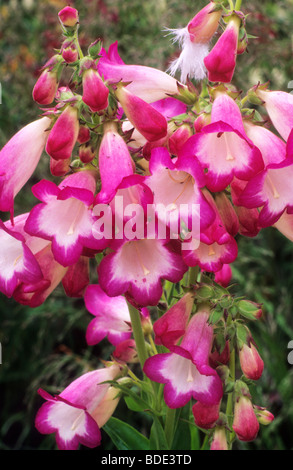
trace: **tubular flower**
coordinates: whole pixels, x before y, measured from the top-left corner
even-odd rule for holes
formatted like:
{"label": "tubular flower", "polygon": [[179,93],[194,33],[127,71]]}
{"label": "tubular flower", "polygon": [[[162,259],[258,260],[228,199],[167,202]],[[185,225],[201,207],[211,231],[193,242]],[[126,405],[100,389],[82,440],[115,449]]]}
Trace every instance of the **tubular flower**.
{"label": "tubular flower", "polygon": [[96,203],[107,203],[111,201],[115,195],[117,188],[125,177],[134,174],[134,165],[127,146],[124,140],[118,132],[116,124],[109,122],[104,125],[104,133],[99,151],[99,167],[101,182],[101,189],[96,198]]}
{"label": "tubular flower", "polygon": [[215,213],[206,200],[201,190],[205,185],[205,179],[204,174],[198,161],[190,156],[180,152],[179,158],[175,162],[171,158],[169,152],[164,148],[157,148],[152,151],[149,167],[151,175],[147,177],[145,183],[152,190],[154,197],[154,204],[157,210],[157,216],[159,220],[165,227],[167,219],[172,232],[178,233],[178,224],[185,224],[180,229],[180,233],[184,227],[189,231],[195,230],[200,225],[202,231],[212,222]]}
{"label": "tubular flower", "polygon": [[207,170],[206,178],[207,184],[207,188],[214,192],[222,191],[231,183],[234,177],[247,181],[254,175],[265,168],[260,151],[247,136],[244,129],[241,113],[236,103],[231,97],[226,94],[220,93],[216,98],[212,106],[211,123],[203,127],[199,133],[191,137],[185,144],[183,150],[196,156],[201,163],[203,168]]}
{"label": "tubular flower", "polygon": [[256,175],[248,182],[239,198],[239,204],[249,209],[257,208],[261,208],[259,216],[259,225],[262,227],[267,227],[272,225],[277,222],[286,209],[289,214],[293,213],[292,190],[291,185],[293,174],[293,158],[288,158],[278,163],[268,165],[265,170]]}
{"label": "tubular flower", "polygon": [[159,345],[163,345],[168,348],[173,345],[177,343],[179,339],[183,336],[186,330],[187,325],[189,321],[194,301],[194,295],[190,292],[188,292],[161,317],[155,322],[153,326],[155,335],[155,343]]}
{"label": "tubular flower", "polygon": [[264,367],[264,363],[259,354],[255,346],[251,343],[250,345],[244,344],[239,353],[240,364],[243,374],[248,378],[252,380],[259,380],[262,375]]}
{"label": "tubular flower", "polygon": [[236,65],[236,60],[238,45],[238,40],[240,23],[240,19],[236,16],[230,20],[225,30],[211,51],[204,60],[204,63],[208,71],[208,77],[209,81],[214,82],[230,83],[233,77]]}
{"label": "tubular flower", "polygon": [[128,83],[127,88],[129,91],[146,102],[151,103],[165,98],[169,95],[174,95],[178,94],[177,81],[172,77],[166,73],[157,69],[151,67],[136,65],[126,65],[118,54],[118,44],[117,41],[110,46],[108,52],[102,49],[101,54],[97,67],[100,74],[108,83],[113,84],[120,82]]}
{"label": "tubular flower", "polygon": [[0,210],[4,212],[9,211],[13,216],[14,198],[26,183],[32,175],[38,164],[46,143],[48,135],[47,130],[51,122],[49,118],[44,117],[29,124],[23,128],[9,140],[0,152]]}
{"label": "tubular flower", "polygon": [[222,15],[222,10],[216,8],[215,2],[210,2],[192,18],[186,27],[181,29],[169,30],[174,36],[173,42],[179,42],[182,50],[178,59],[175,59],[171,64],[169,68],[171,75],[175,75],[177,70],[181,70],[181,80],[184,84],[189,76],[190,79],[203,80],[206,75],[206,69],[203,61],[209,52],[209,43],[211,39],[217,31],[219,22]]}
{"label": "tubular flower", "polygon": [[117,241],[112,246],[114,251],[108,254],[103,258],[98,267],[99,282],[102,288],[109,296],[113,297],[127,293],[140,306],[156,305],[160,299],[162,294],[162,287],[161,280],[166,279],[172,282],[177,282],[182,279],[183,275],[187,271],[187,267],[182,260],[180,253],[172,244],[165,240],[145,238],[131,241],[125,240]]}
{"label": "tubular flower", "polygon": [[164,398],[168,407],[173,408],[178,408],[184,406],[193,398],[205,405],[213,405],[219,403],[222,397],[222,383],[216,371],[209,366],[208,359],[213,337],[213,328],[208,323],[209,314],[205,311],[200,311],[192,317],[188,325],[179,347],[175,345],[170,347],[170,353],[158,354],[147,359],[144,366],[144,372],[153,381],[165,384],[164,391]]}
{"label": "tubular flower", "polygon": [[216,205],[212,196],[205,190],[204,194],[210,205],[214,210],[215,215],[214,220],[207,229],[201,231],[199,238],[199,245],[194,249],[187,247],[182,250],[182,255],[185,262],[188,266],[198,266],[205,271],[214,272],[220,271],[223,267],[223,265],[232,263],[237,258],[238,252],[238,246],[233,236],[228,233],[217,209]]}
{"label": "tubular flower", "polygon": [[213,435],[213,439],[211,445],[210,450],[217,451],[228,451],[227,434],[225,427],[219,426],[217,426]]}
{"label": "tubular flower", "polygon": [[280,91],[276,91],[262,90],[261,88],[257,88],[255,91],[257,95],[263,102],[263,104],[275,128],[281,136],[286,142],[293,128],[293,94]]}
{"label": "tubular flower", "polygon": [[19,283],[24,282],[32,283],[41,281],[43,279],[42,272],[38,263],[32,252],[25,242],[25,239],[21,232],[27,214],[15,218],[14,225],[13,227],[9,221],[4,224],[1,220],[0,223],[0,245],[1,249],[0,276],[0,291],[8,297],[11,297]]}
{"label": "tubular flower", "polygon": [[81,256],[84,247],[97,251],[104,249],[108,241],[95,237],[92,230],[95,220],[90,208],[94,201],[94,195],[96,184],[95,178],[91,171],[80,171],[65,178],[63,182],[57,187],[54,183],[44,180],[41,181],[32,188],[33,194],[43,202],[34,207],[31,212],[26,223],[25,230],[30,234],[52,242],[52,251],[56,260],[63,266],[69,266],[75,264]]}
{"label": "tubular flower", "polygon": [[50,157],[56,160],[62,159],[66,160],[70,158],[74,147],[78,137],[79,131],[78,112],[76,108],[71,106],[67,106],[57,119],[53,127],[50,132],[46,145],[46,151]]}
{"label": "tubular flower", "polygon": [[[105,423],[109,417],[109,399],[114,400],[113,405],[117,405],[116,395],[118,390],[115,390],[115,395],[109,384],[103,382],[113,380],[118,376],[120,369],[118,365],[114,364],[107,368],[103,368],[92,371],[85,374],[75,380],[66,388],[59,395],[53,396],[40,388],[38,392],[46,401],[38,411],[35,422],[36,427],[40,433],[45,434],[55,433],[56,441],[57,445],[60,450],[74,450],[78,449],[79,444],[92,448],[101,444],[101,434],[100,429]],[[114,410],[115,406],[111,406],[111,414]]]}
{"label": "tubular flower", "polygon": [[241,396],[236,399],[236,402],[234,408],[234,412],[233,429],[237,436],[239,440],[247,442],[252,441],[257,437],[259,430],[259,424],[251,402],[250,398],[246,396]]}
{"label": "tubular flower", "polygon": [[220,406],[221,402],[214,405],[204,405],[199,401],[194,404],[192,408],[192,412],[194,417],[195,423],[198,427],[205,429],[212,429],[216,424],[219,418],[220,410]]}
{"label": "tubular flower", "polygon": [[118,84],[116,92],[116,95],[127,117],[132,124],[147,141],[152,142],[164,138],[167,134],[167,119],[151,105],[135,95],[126,87]]}
{"label": "tubular flower", "polygon": [[108,107],[108,102],[109,90],[104,83],[97,70],[93,68],[89,68],[82,73],[83,94],[83,102],[88,105],[93,112],[98,112],[103,110]]}
{"label": "tubular flower", "polygon": [[131,328],[131,323],[126,299],[122,296],[110,297],[105,294],[99,285],[89,285],[84,296],[85,305],[88,311],[95,317],[88,326],[86,333],[86,339],[88,344],[91,345],[99,343],[106,336],[111,344],[116,345],[130,338],[132,329]]}

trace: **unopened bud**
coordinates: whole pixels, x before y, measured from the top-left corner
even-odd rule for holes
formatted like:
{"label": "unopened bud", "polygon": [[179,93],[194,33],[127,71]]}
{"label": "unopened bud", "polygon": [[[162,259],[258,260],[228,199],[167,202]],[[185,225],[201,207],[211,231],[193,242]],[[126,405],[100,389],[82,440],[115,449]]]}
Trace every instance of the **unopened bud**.
{"label": "unopened bud", "polygon": [[90,163],[95,157],[96,153],[94,149],[88,141],[87,143],[83,144],[79,147],[79,156],[80,160],[84,163]]}
{"label": "unopened bud", "polygon": [[79,16],[78,11],[74,8],[68,6],[64,8],[58,13],[58,14],[60,21],[64,27],[75,27],[79,20]]}
{"label": "unopened bud", "polygon": [[275,419],[273,414],[270,412],[265,408],[254,405],[253,406],[254,410],[259,423],[263,425],[269,425]]}

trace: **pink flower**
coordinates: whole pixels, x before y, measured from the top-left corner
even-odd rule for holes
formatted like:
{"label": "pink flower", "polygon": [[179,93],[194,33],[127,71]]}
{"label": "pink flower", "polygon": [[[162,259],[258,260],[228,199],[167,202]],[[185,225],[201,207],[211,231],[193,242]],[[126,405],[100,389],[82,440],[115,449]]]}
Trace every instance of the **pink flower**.
{"label": "pink flower", "polygon": [[100,429],[109,418],[109,409],[110,401],[112,401],[111,414],[117,403],[117,389],[114,394],[109,384],[103,384],[103,382],[115,379],[121,370],[118,365],[114,364],[107,368],[103,368],[92,371],[85,374],[75,380],[58,395],[53,396],[41,389],[37,391],[46,401],[41,407],[38,412],[35,421],[35,425],[38,431],[43,434],[48,434],[55,433],[57,445],[60,450],[74,450],[78,449],[79,444],[92,448],[101,444],[101,434]]}
{"label": "pink flower", "polygon": [[279,91],[275,91],[263,90],[258,87],[255,91],[258,97],[263,100],[263,104],[274,126],[282,138],[283,138],[286,142],[293,128],[293,95],[290,93]]}
{"label": "pink flower", "polygon": [[255,440],[258,434],[259,430],[259,424],[252,405],[250,398],[246,396],[241,396],[236,399],[236,402],[234,408],[234,412],[233,429],[237,436],[239,440],[247,442]]}
{"label": "pink flower", "polygon": [[82,254],[84,248],[100,251],[106,247],[107,241],[93,235],[93,226],[95,219],[89,207],[93,204],[96,185],[95,177],[91,171],[81,171],[67,177],[58,187],[52,182],[43,180],[36,184],[32,189],[35,196],[43,202],[32,209],[26,223],[25,230],[30,234],[52,242],[52,251],[56,260],[63,266],[69,266],[75,264]]}
{"label": "pink flower", "polygon": [[109,47],[108,53],[103,48],[101,52],[102,57],[99,59],[98,66],[98,70],[100,74],[108,83],[113,84],[120,82],[128,83],[127,88],[128,90],[146,102],[151,103],[165,98],[169,95],[174,95],[178,94],[177,81],[172,77],[166,73],[157,69],[151,67],[136,65],[126,65],[120,57],[118,53],[118,43],[116,42]]}
{"label": "pink flower", "polygon": [[138,356],[136,348],[136,344],[134,339],[127,339],[118,344],[113,352],[113,358],[120,363],[135,363],[139,362]]}
{"label": "pink flower", "polygon": [[26,218],[27,214],[15,218],[13,227],[9,221],[4,224],[1,220],[0,223],[0,247],[1,253],[0,260],[0,291],[8,297],[11,297],[19,283],[24,282],[32,283],[41,281],[43,279],[42,272],[38,263],[32,252],[25,242],[25,239],[21,233],[24,221]]}
{"label": "pink flower", "polygon": [[237,215],[239,222],[239,234],[248,237],[255,237],[259,232],[261,228],[259,224],[259,212],[257,208],[248,209],[240,205],[240,198],[244,189],[246,186],[247,182],[239,180],[235,177],[231,184],[231,193],[232,201],[234,205],[234,209]]}
{"label": "pink flower", "polygon": [[98,112],[103,110],[108,107],[108,100],[109,90],[104,83],[97,70],[93,68],[89,68],[83,72],[82,76],[83,94],[82,98],[84,103],[88,105],[92,112]]}
{"label": "pink flower", "polygon": [[158,354],[147,359],[144,366],[144,372],[153,381],[165,384],[164,391],[164,398],[168,407],[173,408],[179,408],[184,406],[193,398],[206,405],[213,405],[219,403],[222,397],[222,383],[216,371],[209,366],[208,359],[213,337],[213,328],[208,323],[209,314],[204,311],[200,311],[191,318],[186,331],[179,346],[174,345],[170,347],[171,353],[166,353]]}
{"label": "pink flower", "polygon": [[223,264],[222,268],[218,271],[216,272],[215,277],[215,282],[224,287],[228,287],[230,283],[232,276],[232,270],[230,264]]}
{"label": "pink flower", "polygon": [[173,232],[178,233],[179,218],[181,225],[185,224],[185,229],[189,231],[195,230],[200,227],[201,231],[209,226],[214,218],[214,212],[202,193],[201,189],[206,183],[204,174],[198,161],[182,151],[176,161],[172,160],[170,155],[166,148],[158,147],[152,151],[149,167],[150,175],[146,179],[145,183],[152,190],[154,197],[154,203],[159,221],[165,226],[167,220],[167,224]]}
{"label": "pink flower", "polygon": [[272,226],[281,216],[286,209],[289,214],[293,212],[293,203],[292,198],[291,183],[293,175],[293,158],[287,158],[279,163],[268,165],[265,170],[259,173],[250,180],[243,191],[238,200],[239,204],[249,209],[257,208],[261,208],[259,216],[259,225],[262,227]]}
{"label": "pink flower", "polygon": [[13,217],[14,198],[30,178],[38,165],[42,152],[43,152],[48,134],[47,130],[50,124],[50,118],[44,117],[27,125],[10,139],[0,152],[0,210],[5,212],[9,210]]}
{"label": "pink flower", "polygon": [[236,64],[236,60],[238,44],[239,27],[240,21],[238,17],[230,20],[225,30],[211,51],[204,60],[204,63],[208,71],[208,79],[212,82],[217,82],[230,83],[233,77]]}
{"label": "pink flower", "polygon": [[187,247],[182,250],[182,256],[185,262],[189,266],[198,266],[202,269],[209,272],[216,272],[222,269],[224,265],[232,263],[237,258],[238,252],[238,248],[237,243],[233,236],[228,233],[218,211],[215,203],[211,194],[206,191],[204,193],[207,201],[214,210],[215,215],[214,220],[207,229],[201,231],[198,242],[199,242],[199,246],[194,249]]}
{"label": "pink flower", "polygon": [[251,343],[250,345],[244,344],[242,348],[240,349],[239,356],[241,369],[243,373],[248,379],[255,380],[259,380],[262,375],[264,367],[264,363],[259,354],[255,346]]}
{"label": "pink flower", "polygon": [[212,429],[215,425],[219,418],[220,404],[222,403],[220,402],[213,405],[204,405],[199,401],[194,404],[192,408],[192,412],[194,417],[195,423],[198,427],[205,429]]}
{"label": "pink flower", "polygon": [[108,339],[111,344],[116,345],[125,340],[130,338],[132,330],[130,317],[126,299],[122,296],[110,297],[105,294],[99,285],[89,285],[85,293],[84,299],[87,310],[95,317],[88,326],[86,333],[86,340],[89,345],[93,345],[98,343],[107,336]]}
{"label": "pink flower", "polygon": [[46,151],[50,157],[57,160],[62,159],[69,159],[71,155],[79,134],[79,129],[78,112],[76,108],[71,106],[67,106],[57,119],[49,135],[46,146]]}
{"label": "pink flower", "polygon": [[183,261],[177,247],[174,250],[174,244],[170,243],[166,240],[147,238],[128,241],[128,239],[117,241],[111,246],[113,251],[105,256],[100,263],[98,267],[99,282],[102,288],[109,296],[114,297],[126,293],[140,306],[156,305],[160,299],[162,294],[162,287],[161,280],[166,279],[172,282],[179,282],[182,278],[187,269],[187,267]]}
{"label": "pink flower", "polygon": [[34,87],[33,92],[33,98],[38,104],[43,105],[47,105],[51,104],[54,100],[58,89],[58,85],[57,72],[54,70],[46,69],[43,70]]}
{"label": "pink flower", "polygon": [[183,150],[196,156],[202,164],[203,169],[207,170],[206,178],[207,188],[214,192],[222,191],[231,183],[234,177],[247,181],[254,175],[263,169],[264,165],[260,151],[247,136],[244,129],[241,112],[235,101],[226,94],[222,93],[218,95],[213,103],[211,115],[211,123],[203,127],[200,132],[191,137],[184,145]]}
{"label": "pink flower", "polygon": [[79,56],[77,48],[75,43],[71,40],[66,40],[62,45],[61,51],[62,57],[66,63],[70,64],[75,62],[78,60]]}
{"label": "pink flower", "polygon": [[99,169],[101,181],[101,189],[97,196],[96,201],[98,203],[107,203],[111,201],[115,195],[118,187],[124,178],[134,173],[134,164],[124,139],[120,136],[116,124],[109,122],[104,125],[104,133],[99,150]]}
{"label": "pink flower", "polygon": [[117,85],[116,95],[128,119],[133,125],[147,141],[151,142],[159,140],[167,135],[167,119],[151,105],[132,93],[128,88],[121,85]]}
{"label": "pink flower", "polygon": [[187,293],[156,321],[153,326],[155,335],[155,343],[159,345],[163,345],[168,348],[173,345],[177,343],[179,339],[183,336],[186,330],[187,325],[189,321],[194,301],[194,296],[191,292]]}

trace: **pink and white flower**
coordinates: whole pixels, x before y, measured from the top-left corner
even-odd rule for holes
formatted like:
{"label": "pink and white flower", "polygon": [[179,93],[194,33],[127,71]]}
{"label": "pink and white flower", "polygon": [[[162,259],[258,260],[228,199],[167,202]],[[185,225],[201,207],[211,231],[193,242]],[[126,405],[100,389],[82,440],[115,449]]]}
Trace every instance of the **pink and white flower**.
{"label": "pink and white flower", "polygon": [[172,282],[179,282],[188,268],[183,261],[180,253],[173,243],[168,241],[154,238],[144,238],[128,241],[127,239],[114,241],[110,247],[114,250],[105,256],[100,263],[98,269],[99,283],[108,296],[114,297],[125,293],[134,299],[135,302],[141,306],[156,305],[160,299],[162,294],[162,285],[161,280],[166,279]]}
{"label": "pink and white flower", "polygon": [[[113,395],[113,390],[108,383],[102,383],[108,381],[113,380],[118,376],[120,369],[116,363],[109,367],[98,369],[85,374],[75,380],[58,395],[52,396],[41,388],[37,391],[46,401],[41,407],[38,412],[35,421],[35,425],[38,431],[43,434],[48,434],[55,433],[56,442],[59,450],[74,450],[78,449],[79,444],[92,448],[97,447],[101,442],[101,434],[100,429],[110,417],[109,413],[109,409],[113,412],[117,404],[117,389]],[[111,399],[113,407],[109,407],[110,401]]]}
{"label": "pink and white flower", "polygon": [[29,124],[23,128],[9,140],[0,152],[0,210],[4,212],[9,211],[13,216],[14,199],[15,197],[33,174],[39,162],[48,137],[48,129],[51,122],[49,118],[44,117]]}
{"label": "pink and white flower", "polygon": [[21,232],[27,214],[15,218],[13,227],[10,221],[4,223],[0,220],[0,245],[1,249],[0,264],[0,291],[8,297],[11,297],[19,283],[24,282],[32,283],[42,281],[43,277],[42,272],[38,263],[32,252],[25,242],[25,239]]}
{"label": "pink and white flower", "polygon": [[213,328],[208,323],[209,314],[205,311],[200,311],[191,318],[186,331],[179,346],[175,345],[170,347],[170,353],[166,353],[158,354],[147,359],[144,366],[144,372],[153,381],[165,384],[164,391],[164,398],[168,407],[173,408],[178,408],[184,406],[193,398],[206,405],[218,404],[222,397],[223,392],[222,383],[216,371],[209,366],[208,359],[213,337]]}
{"label": "pink and white flower", "polygon": [[52,251],[56,260],[63,266],[69,266],[75,264],[83,253],[83,247],[98,251],[105,248],[108,241],[102,238],[95,237],[92,230],[95,219],[90,209],[93,204],[95,192],[96,184],[95,178],[92,172],[87,170],[78,172],[68,176],[58,187],[52,182],[43,180],[36,184],[32,189],[34,195],[43,202],[35,206],[31,211],[25,226],[25,230],[30,234],[52,242]]}
{"label": "pink and white flower", "polygon": [[191,137],[182,148],[187,152],[196,156],[207,171],[206,176],[207,188],[214,192],[222,191],[230,184],[234,177],[247,181],[254,175],[265,168],[260,151],[247,136],[244,129],[241,112],[237,104],[231,97],[226,94],[221,93],[216,98],[212,106],[211,119],[211,123],[203,127],[199,133]]}
{"label": "pink and white flower", "polygon": [[263,104],[275,128],[281,136],[286,142],[293,128],[293,94],[281,91],[276,91],[264,90],[258,87],[255,91],[257,95],[263,102]]}
{"label": "pink and white flower", "polygon": [[84,296],[85,305],[88,311],[96,317],[89,323],[86,333],[86,340],[89,345],[93,345],[99,343],[106,336],[111,344],[116,345],[130,338],[132,330],[130,317],[126,299],[122,296],[110,297],[103,291],[99,285],[89,285]]}
{"label": "pink and white flower", "polygon": [[256,208],[261,208],[259,216],[259,225],[262,227],[272,226],[281,216],[286,209],[289,214],[293,212],[293,204],[291,183],[293,175],[293,162],[292,158],[288,158],[278,163],[268,165],[265,170],[259,173],[248,182],[239,199],[239,204],[249,209]]}
{"label": "pink and white flower", "polygon": [[136,65],[126,65],[118,54],[118,44],[117,41],[110,46],[107,53],[103,48],[101,51],[101,57],[98,62],[98,70],[101,76],[110,84],[114,84],[119,82],[128,83],[127,88],[129,91],[146,102],[151,103],[163,99],[170,95],[174,95],[178,94],[177,80],[172,77],[163,71],[151,67]]}

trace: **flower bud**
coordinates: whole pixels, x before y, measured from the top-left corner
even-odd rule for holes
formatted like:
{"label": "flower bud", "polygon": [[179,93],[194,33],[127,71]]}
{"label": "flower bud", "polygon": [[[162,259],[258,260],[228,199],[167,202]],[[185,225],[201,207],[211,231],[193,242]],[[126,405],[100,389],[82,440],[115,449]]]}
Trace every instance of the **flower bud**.
{"label": "flower bud", "polygon": [[231,19],[223,33],[209,54],[204,60],[205,65],[208,71],[208,77],[210,81],[215,82],[230,83],[233,77],[236,64],[236,59],[238,43],[238,38],[240,22],[239,18],[235,16]]}
{"label": "flower bud", "polygon": [[257,320],[261,318],[262,316],[262,309],[260,304],[257,304],[251,301],[245,300],[241,300],[237,303],[237,307],[241,315],[250,320]]}
{"label": "flower bud", "polygon": [[62,46],[61,53],[62,56],[65,62],[69,64],[77,61],[79,57],[78,51],[74,41],[65,41]]}
{"label": "flower bud", "polygon": [[64,27],[75,27],[79,20],[79,16],[78,11],[74,8],[68,6],[64,8],[63,8],[58,14],[60,21]]}
{"label": "flower bud", "polygon": [[159,139],[164,138],[167,134],[168,127],[166,118],[152,106],[140,98],[133,94],[122,85],[118,85],[116,92],[116,95],[127,117],[134,127],[142,134],[144,138],[150,142],[158,141]]}
{"label": "flower bud", "polygon": [[215,194],[215,199],[216,205],[222,220],[228,233],[233,236],[233,237],[237,235],[239,228],[239,221],[232,204],[224,192],[223,191]]}
{"label": "flower bud", "polygon": [[239,440],[247,442],[253,441],[257,436],[259,429],[259,423],[255,414],[252,403],[249,397],[241,395],[243,396],[238,397],[235,404],[234,410],[233,429],[237,436]]}
{"label": "flower bud", "polygon": [[96,153],[94,149],[90,144],[89,141],[88,143],[82,144],[79,148],[79,157],[82,162],[86,164],[86,163],[90,163],[95,157]]}
{"label": "flower bud", "polygon": [[62,160],[56,160],[52,158],[50,158],[50,170],[52,175],[55,176],[61,177],[68,173],[70,168],[70,159]]}
{"label": "flower bud", "polygon": [[258,380],[261,376],[263,372],[264,366],[263,360],[261,358],[255,346],[251,342],[250,347],[245,343],[239,353],[240,364],[243,374],[249,379],[254,380]]}
{"label": "flower bud", "polygon": [[32,93],[34,101],[41,105],[48,105],[52,103],[56,95],[58,87],[58,81],[57,74],[56,70],[45,69],[41,74],[36,83],[33,89],[33,93]]}
{"label": "flower bud", "polygon": [[192,132],[190,126],[184,124],[180,127],[170,136],[169,141],[169,148],[170,152],[174,155],[178,155],[178,153],[188,139],[190,136],[191,138]]}
{"label": "flower bud", "polygon": [[194,417],[195,423],[198,427],[205,429],[210,429],[214,427],[216,423],[219,418],[220,403],[213,405],[205,405],[198,401],[194,404],[192,408],[192,412]]}
{"label": "flower bud", "polygon": [[77,140],[79,144],[83,144],[88,142],[90,139],[90,131],[88,127],[81,125],[79,129],[79,132]]}
{"label": "flower bud", "polygon": [[226,431],[225,427],[219,426],[218,427],[217,426],[213,435],[213,439],[211,445],[210,450],[219,451],[227,451],[228,449],[228,445],[227,440]]}
{"label": "flower bud", "polygon": [[88,105],[93,112],[98,112],[103,110],[108,107],[108,100],[109,90],[104,83],[97,70],[90,68],[83,72],[82,78],[83,90],[83,102]]}
{"label": "flower bud", "polygon": [[130,339],[123,341],[117,345],[113,353],[113,356],[117,361],[127,363],[135,363],[139,362],[137,353],[136,348],[135,340],[131,339]]}
{"label": "flower bud", "polygon": [[216,9],[214,2],[210,2],[210,3],[197,13],[192,20],[188,23],[187,27],[189,34],[191,42],[203,44],[204,43],[209,42],[216,32],[218,28],[219,22],[222,15],[222,8]]}
{"label": "flower bud", "polygon": [[263,425],[268,425],[273,421],[275,420],[274,415],[265,408],[255,405],[253,405],[254,410],[259,423]]}
{"label": "flower bud", "polygon": [[64,159],[65,160],[70,158],[79,133],[79,129],[78,112],[76,108],[68,105],[58,118],[53,127],[49,135],[46,146],[46,151],[50,157],[56,160]]}

